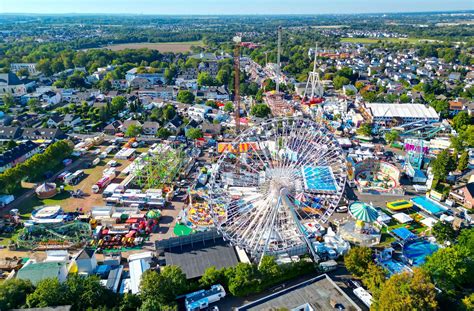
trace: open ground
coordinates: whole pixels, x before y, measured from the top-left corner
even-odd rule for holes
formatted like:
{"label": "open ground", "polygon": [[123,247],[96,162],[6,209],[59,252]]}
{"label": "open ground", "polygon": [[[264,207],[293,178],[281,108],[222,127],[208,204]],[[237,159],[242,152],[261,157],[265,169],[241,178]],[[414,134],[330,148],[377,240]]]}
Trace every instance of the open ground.
{"label": "open ground", "polygon": [[422,38],[357,38],[343,37],[345,38],[341,38],[341,42],[358,43],[364,44],[376,43],[380,41],[393,43],[397,43],[406,42],[412,44],[414,44],[424,42],[433,42],[437,40],[424,39]]}
{"label": "open ground", "polygon": [[128,49],[141,49],[145,48],[153,50],[157,50],[163,53],[169,52],[180,53],[189,52],[192,46],[202,46],[205,44],[201,41],[189,41],[187,42],[173,42],[151,43],[135,43],[115,44],[106,46],[103,48],[109,49],[113,51],[118,51]]}

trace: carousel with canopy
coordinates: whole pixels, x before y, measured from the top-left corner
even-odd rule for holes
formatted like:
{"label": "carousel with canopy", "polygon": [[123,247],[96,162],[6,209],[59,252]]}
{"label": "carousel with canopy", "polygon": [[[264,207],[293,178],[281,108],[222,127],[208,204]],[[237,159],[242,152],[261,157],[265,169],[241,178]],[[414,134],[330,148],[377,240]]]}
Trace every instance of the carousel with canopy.
{"label": "carousel with canopy", "polygon": [[[225,239],[245,250],[257,261],[265,254],[277,255],[285,253],[291,256],[310,252],[316,260],[318,256],[313,245],[313,239],[317,230],[333,213],[341,198],[346,180],[346,166],[344,156],[340,147],[332,132],[322,124],[303,118],[286,117],[269,120],[245,130],[228,146],[219,159],[211,175],[209,185],[209,202],[214,219],[214,223]],[[221,213],[225,210],[225,218]]]}

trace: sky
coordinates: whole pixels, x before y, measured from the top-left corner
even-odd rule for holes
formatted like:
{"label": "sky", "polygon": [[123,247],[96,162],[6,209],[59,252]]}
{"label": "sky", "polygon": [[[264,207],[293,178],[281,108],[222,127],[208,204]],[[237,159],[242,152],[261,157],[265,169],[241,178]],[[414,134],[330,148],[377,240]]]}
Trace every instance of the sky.
{"label": "sky", "polygon": [[0,13],[102,13],[139,14],[173,14],[177,15],[186,14],[315,14],[338,13],[368,13],[391,12],[414,12],[458,10],[474,10],[474,0],[189,0],[0,0]]}

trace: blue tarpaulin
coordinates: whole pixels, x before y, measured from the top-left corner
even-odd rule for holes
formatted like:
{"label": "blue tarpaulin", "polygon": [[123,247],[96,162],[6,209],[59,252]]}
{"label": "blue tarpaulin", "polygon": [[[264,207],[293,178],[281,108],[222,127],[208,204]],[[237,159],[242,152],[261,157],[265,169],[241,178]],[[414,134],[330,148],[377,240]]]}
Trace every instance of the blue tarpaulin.
{"label": "blue tarpaulin", "polygon": [[407,229],[402,227],[403,228],[398,228],[391,231],[392,233],[404,241],[414,238],[418,237],[417,236]]}

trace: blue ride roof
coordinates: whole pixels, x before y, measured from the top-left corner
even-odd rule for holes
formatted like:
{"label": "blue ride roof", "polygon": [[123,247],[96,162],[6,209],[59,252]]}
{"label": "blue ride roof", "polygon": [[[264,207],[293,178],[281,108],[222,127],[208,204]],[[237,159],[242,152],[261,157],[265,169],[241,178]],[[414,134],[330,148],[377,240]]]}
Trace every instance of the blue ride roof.
{"label": "blue ride roof", "polygon": [[402,240],[404,241],[418,237],[409,230],[406,228],[402,227],[392,230],[391,232]]}
{"label": "blue ride roof", "polygon": [[331,167],[327,166],[302,166],[302,172],[305,188],[310,191],[328,191],[333,192],[337,191],[336,183]]}

